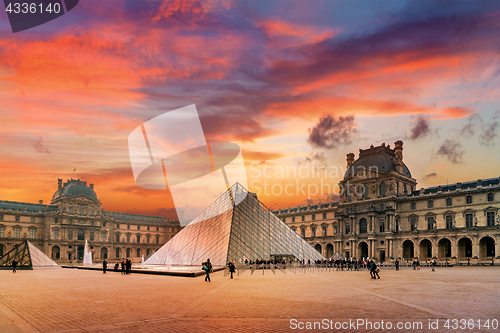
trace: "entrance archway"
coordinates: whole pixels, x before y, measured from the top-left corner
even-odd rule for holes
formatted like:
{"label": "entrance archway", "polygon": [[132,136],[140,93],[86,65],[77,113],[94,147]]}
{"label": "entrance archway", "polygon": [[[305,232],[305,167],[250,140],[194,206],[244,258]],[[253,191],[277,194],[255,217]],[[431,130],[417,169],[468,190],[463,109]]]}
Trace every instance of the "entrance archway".
{"label": "entrance archway", "polygon": [[403,258],[407,259],[407,260],[415,258],[414,257],[414,243],[410,240],[405,240],[402,245],[403,251]]}
{"label": "entrance archway", "polygon": [[333,255],[333,245],[329,243],[329,244],[326,245],[326,256],[327,258],[331,258]]}
{"label": "entrance archway", "polygon": [[472,242],[469,238],[463,237],[465,238],[461,238],[458,242],[458,253],[459,259],[464,259],[471,258],[472,256]]}
{"label": "entrance archway", "polygon": [[54,259],[60,259],[60,250],[59,246],[53,246],[52,249],[52,254],[51,258]]}
{"label": "entrance archway", "polygon": [[479,243],[480,247],[480,258],[482,259],[491,258],[495,256],[495,242],[492,237],[486,236],[481,239]]}
{"label": "entrance archway", "polygon": [[365,242],[363,241],[358,244],[358,259],[365,258],[369,257],[368,256],[368,244]]}
{"label": "entrance archway", "polygon": [[438,242],[438,258],[451,258],[451,241],[445,237]]}
{"label": "entrance archway", "polygon": [[420,242],[420,258],[423,259],[432,259],[432,244],[430,240],[426,239],[425,239]]}
{"label": "entrance archway", "polygon": [[322,246],[320,244],[316,244],[315,247],[316,250],[320,253],[322,253]]}
{"label": "entrance archway", "polygon": [[101,259],[108,259],[108,249],[106,247],[102,247],[104,248],[101,248]]}
{"label": "entrance archway", "polygon": [[77,260],[83,260],[84,256],[84,246],[78,246],[77,251]]}

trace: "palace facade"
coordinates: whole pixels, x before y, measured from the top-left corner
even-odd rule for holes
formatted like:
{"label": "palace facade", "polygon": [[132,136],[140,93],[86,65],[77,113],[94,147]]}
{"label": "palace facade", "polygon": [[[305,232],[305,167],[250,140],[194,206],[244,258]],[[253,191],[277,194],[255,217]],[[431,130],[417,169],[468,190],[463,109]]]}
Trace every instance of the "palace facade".
{"label": "palace facade", "polygon": [[96,195],[93,184],[88,184],[84,181],[70,179],[65,183],[58,179],[58,188],[48,206],[41,201],[37,204],[0,200],[0,256],[11,250],[14,246],[27,239],[58,263],[82,263],[83,259],[85,240],[87,240],[95,261],[101,261],[105,259],[111,262],[128,258],[135,262],[141,261],[142,256],[147,257],[151,252],[155,251],[180,231],[181,227],[178,221],[160,217],[114,212],[108,212],[101,209],[101,204]]}
{"label": "palace facade", "polygon": [[273,211],[279,217],[327,258],[338,252],[345,257],[366,258],[375,258],[381,261],[399,259],[411,260],[416,257],[423,262],[435,259],[439,262],[448,262],[452,264],[483,264],[500,263],[500,178],[478,180],[426,188],[416,189],[416,181],[403,161],[403,141],[397,141],[393,149],[384,144],[364,150],[360,149],[357,161],[353,153],[347,154],[347,171],[339,185],[341,190],[340,201]]}

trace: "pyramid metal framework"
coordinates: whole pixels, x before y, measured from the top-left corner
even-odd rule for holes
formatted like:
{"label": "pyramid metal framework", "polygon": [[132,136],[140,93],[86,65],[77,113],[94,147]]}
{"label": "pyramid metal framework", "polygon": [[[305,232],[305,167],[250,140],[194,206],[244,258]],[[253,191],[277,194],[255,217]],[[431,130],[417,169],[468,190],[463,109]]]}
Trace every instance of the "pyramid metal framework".
{"label": "pyramid metal framework", "polygon": [[[291,255],[300,260],[325,260],[323,256],[260,202],[254,194],[250,193],[237,182],[175,236],[150,257],[146,260],[145,265],[200,265],[210,257],[213,266],[224,266],[232,259],[240,263],[246,260],[268,260],[273,256]],[[240,202],[236,206],[232,205],[235,202]]]}
{"label": "pyramid metal framework", "polygon": [[11,269],[14,258],[18,264],[18,269],[26,269],[49,268],[60,268],[60,266],[51,259],[40,250],[34,245],[27,240],[17,245],[10,251],[0,258],[0,269]]}

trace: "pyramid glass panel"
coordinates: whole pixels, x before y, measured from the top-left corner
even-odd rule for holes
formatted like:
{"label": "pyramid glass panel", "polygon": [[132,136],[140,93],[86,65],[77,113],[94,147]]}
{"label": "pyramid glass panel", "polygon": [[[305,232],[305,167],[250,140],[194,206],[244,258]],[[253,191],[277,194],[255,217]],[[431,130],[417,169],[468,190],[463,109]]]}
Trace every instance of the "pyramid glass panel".
{"label": "pyramid glass panel", "polygon": [[25,241],[17,245],[10,251],[6,254],[0,258],[0,269],[11,269],[13,260],[17,261],[19,269],[32,269],[50,267],[59,267],[56,263],[30,242],[26,240]]}
{"label": "pyramid glass panel", "polygon": [[150,257],[145,263],[149,265],[163,265],[167,264],[180,265],[200,265],[209,258],[214,266],[225,266],[232,258],[237,262],[242,262],[246,260],[268,260],[274,255],[294,256],[299,260],[321,260],[325,258],[259,201],[255,195],[250,193],[238,183],[236,183],[166,244]]}

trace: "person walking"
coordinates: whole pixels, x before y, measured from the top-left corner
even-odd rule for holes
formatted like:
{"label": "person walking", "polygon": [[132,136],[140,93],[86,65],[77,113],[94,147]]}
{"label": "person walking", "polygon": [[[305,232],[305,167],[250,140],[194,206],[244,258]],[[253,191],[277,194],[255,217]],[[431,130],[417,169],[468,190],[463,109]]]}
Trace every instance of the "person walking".
{"label": "person walking", "polygon": [[371,278],[371,279],[375,279],[375,275],[374,272],[375,268],[375,264],[374,264],[373,260],[370,260],[369,265],[369,270]]}
{"label": "person walking", "polygon": [[126,274],[130,274],[131,272],[131,270],[132,264],[130,259],[127,259],[126,264]]}
{"label": "person walking", "polygon": [[399,271],[399,262],[396,258],[395,265],[395,267],[396,271]]}
{"label": "person walking", "polygon": [[435,272],[436,262],[437,261],[433,259],[431,264],[432,268],[432,271]]}
{"label": "person walking", "polygon": [[17,261],[15,259],[12,261],[13,273],[17,273],[16,268],[18,265]]}
{"label": "person walking", "polygon": [[202,269],[205,270],[206,274],[205,281],[211,282],[210,278],[210,274],[212,270],[213,272],[212,265],[210,262],[210,259],[207,259],[207,261],[203,263],[202,264]]}
{"label": "person walking", "polygon": [[230,274],[230,278],[233,279],[233,274],[236,270],[235,263],[234,264],[234,259],[232,259],[231,262],[228,263],[229,270]]}
{"label": "person walking", "polygon": [[121,265],[121,274],[125,274],[125,267],[126,265],[124,260],[122,260]]}
{"label": "person walking", "polygon": [[103,262],[103,274],[106,274],[107,266],[107,262],[105,259]]}
{"label": "person walking", "polygon": [[420,263],[418,259],[417,258],[416,263],[417,270],[420,270]]}

